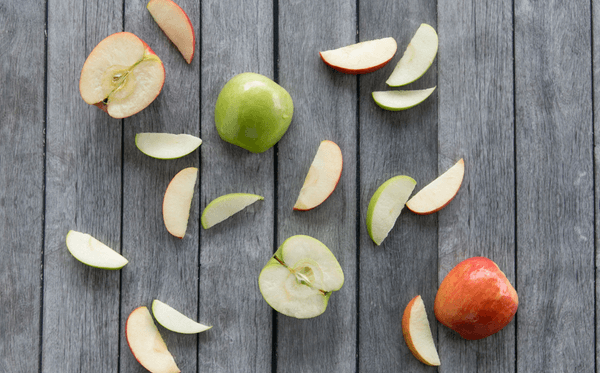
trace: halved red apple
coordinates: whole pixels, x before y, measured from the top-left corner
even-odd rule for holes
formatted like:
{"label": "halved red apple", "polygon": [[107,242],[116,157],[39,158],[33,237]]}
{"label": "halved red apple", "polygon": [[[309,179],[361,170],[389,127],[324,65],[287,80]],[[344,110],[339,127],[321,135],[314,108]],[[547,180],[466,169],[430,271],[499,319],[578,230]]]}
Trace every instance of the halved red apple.
{"label": "halved red apple", "polygon": [[163,203],[163,219],[166,227],[169,232],[176,237],[183,238],[187,229],[189,214],[198,172],[198,168],[190,167],[180,171],[179,173],[175,175],[169,184],[165,193]]}
{"label": "halved red apple", "polygon": [[127,32],[119,32],[111,35],[101,41],[92,51],[86,60],[82,68],[79,85],[81,95],[86,103],[97,106],[115,118],[123,118],[133,115],[148,106],[158,95],[162,89],[165,77],[165,70],[162,62],[149,46],[134,34]]}
{"label": "halved red apple", "polygon": [[321,58],[327,65],[341,72],[351,74],[361,74],[375,71],[386,65],[392,58],[395,54],[397,49],[397,43],[393,37],[384,38],[366,41],[331,50],[319,52]]}
{"label": "halved red apple", "polygon": [[440,360],[433,339],[424,304],[420,294],[409,302],[405,309],[402,319],[402,329],[405,340],[409,349],[417,359],[425,364],[432,366],[440,366]]}
{"label": "halved red apple", "polygon": [[175,45],[181,53],[188,64],[192,61],[195,49],[195,34],[190,20],[185,11],[177,4],[171,0],[150,0],[147,5],[148,10],[156,22],[166,35]]}
{"label": "halved red apple", "polygon": [[417,193],[406,203],[406,207],[411,211],[420,215],[427,215],[438,211],[447,206],[456,195],[461,186],[464,175],[464,160],[461,158],[457,163]]}

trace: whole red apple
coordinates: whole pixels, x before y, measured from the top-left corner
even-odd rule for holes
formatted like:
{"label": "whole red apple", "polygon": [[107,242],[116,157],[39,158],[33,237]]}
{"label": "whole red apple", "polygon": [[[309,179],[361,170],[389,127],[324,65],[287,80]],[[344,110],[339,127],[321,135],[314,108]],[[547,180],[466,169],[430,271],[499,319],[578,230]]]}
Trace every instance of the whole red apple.
{"label": "whole red apple", "polygon": [[501,330],[513,319],[518,307],[518,295],[504,274],[492,260],[484,257],[473,257],[463,261],[454,267],[443,280],[435,298],[434,309],[435,316],[441,323],[455,331],[468,340],[475,340],[487,337]]}

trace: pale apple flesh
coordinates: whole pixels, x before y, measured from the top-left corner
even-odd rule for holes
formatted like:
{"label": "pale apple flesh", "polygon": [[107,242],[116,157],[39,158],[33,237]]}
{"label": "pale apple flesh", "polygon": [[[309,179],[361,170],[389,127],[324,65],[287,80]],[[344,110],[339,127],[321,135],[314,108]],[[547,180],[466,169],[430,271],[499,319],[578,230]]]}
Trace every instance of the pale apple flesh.
{"label": "pale apple flesh", "polygon": [[427,365],[436,366],[440,366],[440,360],[433,339],[424,303],[420,295],[418,295],[409,302],[405,309],[402,320],[402,329],[405,340],[409,349],[417,359]]}
{"label": "pale apple flesh", "polygon": [[436,212],[447,206],[456,195],[461,186],[464,175],[464,160],[461,158],[457,163],[417,193],[406,203],[406,207],[411,211],[417,214],[424,215]]}
{"label": "pale apple flesh", "polygon": [[196,334],[212,328],[212,326],[207,326],[194,321],[165,303],[157,299],[155,299],[152,304],[152,312],[157,322],[165,328],[174,332],[185,334]]}
{"label": "pale apple flesh", "polygon": [[193,195],[198,173],[198,169],[194,167],[190,167],[182,170],[173,177],[166,190],[163,201],[163,218],[165,226],[169,233],[178,238],[183,238],[187,229],[188,222]]}
{"label": "pale apple flesh", "polygon": [[92,236],[81,232],[70,230],[66,237],[66,244],[69,251],[76,259],[85,264],[93,267],[105,269],[119,269],[125,266],[129,261],[118,253]]}
{"label": "pale apple flesh", "polygon": [[202,140],[198,137],[186,134],[154,133],[138,133],[135,137],[135,142],[136,146],[140,151],[149,156],[158,159],[174,159],[179,158],[191,153],[202,144]]}
{"label": "pale apple flesh", "polygon": [[342,152],[337,144],[328,140],[322,141],[312,162],[296,202],[293,209],[302,211],[309,210],[323,203],[331,194],[335,189],[339,181],[341,175],[343,164]]}
{"label": "pale apple flesh", "polygon": [[150,0],[147,5],[148,10],[156,22],[166,35],[178,49],[188,64],[192,61],[195,49],[195,34],[190,20],[186,12],[177,4],[171,0]]}
{"label": "pale apple flesh", "polygon": [[329,66],[341,72],[351,74],[361,74],[375,71],[386,65],[392,58],[395,54],[397,49],[397,44],[394,38],[389,37],[385,38],[365,41],[336,49],[319,52],[321,59]]}
{"label": "pale apple flesh", "polygon": [[425,101],[434,91],[436,87],[419,90],[404,90],[382,91],[376,91],[372,93],[372,97],[377,105],[386,110],[393,111],[402,111],[413,107]]}
{"label": "pale apple flesh", "polygon": [[264,197],[258,195],[245,193],[231,193],[219,197],[210,202],[205,208],[201,217],[201,224],[204,229],[208,229],[236,214],[255,202],[260,200],[264,200]]}

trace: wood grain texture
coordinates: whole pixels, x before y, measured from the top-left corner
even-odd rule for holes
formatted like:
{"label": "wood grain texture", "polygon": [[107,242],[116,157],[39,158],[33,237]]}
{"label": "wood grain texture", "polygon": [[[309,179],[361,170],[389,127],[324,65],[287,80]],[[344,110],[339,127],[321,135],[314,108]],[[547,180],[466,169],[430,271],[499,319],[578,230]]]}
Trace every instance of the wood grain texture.
{"label": "wood grain texture", "polygon": [[590,4],[550,1],[543,5],[527,1],[516,1],[515,6],[515,92],[517,175],[517,283],[520,300],[517,323],[517,371],[574,372],[594,372],[594,329],[590,327],[594,322],[594,262],[593,147]]}
{"label": "wood grain texture", "polygon": [[[594,224],[595,232],[594,243],[596,256],[594,261],[597,269],[600,262],[600,254],[597,249],[600,242],[600,235],[598,234],[600,227],[599,201],[600,195],[600,111],[600,96],[598,93],[598,87],[600,87],[600,22],[596,21],[600,19],[600,2],[596,1],[592,1],[592,29],[593,53],[592,57],[593,75],[593,90],[592,95],[593,99],[594,141],[594,167],[595,173],[594,178],[595,182],[594,199],[594,216],[595,220]],[[595,305],[595,331],[596,335],[595,346],[595,356],[596,368],[600,363],[600,331],[598,309],[600,306],[600,273],[596,270]]]}

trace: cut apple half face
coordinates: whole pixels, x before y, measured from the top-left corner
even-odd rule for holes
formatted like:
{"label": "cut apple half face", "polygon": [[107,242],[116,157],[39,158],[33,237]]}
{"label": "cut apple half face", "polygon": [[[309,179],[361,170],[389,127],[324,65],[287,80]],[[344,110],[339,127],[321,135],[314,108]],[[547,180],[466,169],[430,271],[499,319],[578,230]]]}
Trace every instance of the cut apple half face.
{"label": "cut apple half face", "polygon": [[205,208],[201,217],[201,224],[204,229],[208,229],[221,222],[233,215],[244,209],[248,206],[259,200],[264,200],[264,197],[255,194],[239,193],[231,193],[219,197],[210,202]]}
{"label": "cut apple half face", "polygon": [[404,311],[402,319],[402,329],[405,340],[410,350],[417,359],[425,364],[432,366],[440,366],[440,360],[433,339],[424,304],[420,294],[409,302]]}
{"label": "cut apple half face", "polygon": [[161,159],[174,159],[179,158],[191,153],[201,145],[202,141],[200,138],[186,134],[154,133],[138,133],[135,137],[135,143],[137,148],[143,153],[151,157]]}
{"label": "cut apple half face", "polygon": [[81,96],[86,103],[97,106],[115,118],[123,118],[128,117],[140,111],[149,105],[159,94],[164,84],[165,74],[163,63],[147,44],[130,32],[120,32],[109,36],[100,42],[92,51],[84,63],[81,73],[79,85]]}
{"label": "cut apple half face", "polygon": [[132,311],[127,320],[125,328],[126,339],[133,355],[140,364],[149,371],[153,373],[179,373],[180,371],[152,319],[152,317],[147,307],[139,307]]}
{"label": "cut apple half face", "polygon": [[293,209],[303,211],[312,209],[325,201],[332,193],[335,189],[339,181],[341,175],[343,164],[343,160],[341,150],[337,144],[328,140],[321,142],[316,154],[310,167]]}
{"label": "cut apple half face", "polygon": [[457,163],[413,196],[406,204],[407,208],[414,213],[421,215],[427,215],[438,211],[447,206],[456,195],[461,186],[464,175],[464,160],[461,158]]}
{"label": "cut apple half face", "polygon": [[427,24],[421,24],[419,28],[411,40],[402,57],[397,64],[392,73],[386,82],[389,86],[396,87],[405,85],[413,82],[420,78],[428,69],[434,61],[438,48],[438,36],[434,28]]}
{"label": "cut apple half face", "polygon": [[385,38],[361,42],[343,47],[337,49],[319,52],[321,59],[329,66],[342,73],[355,74],[361,74],[375,71],[386,65],[392,58],[395,54],[397,49],[397,43],[393,37]]}
{"label": "cut apple half face", "polygon": [[166,190],[163,201],[163,218],[167,231],[177,238],[183,238],[187,229],[188,222],[191,204],[193,197],[195,184],[197,179],[198,169],[194,167],[190,167],[182,170],[173,177]]}
{"label": "cut apple half face", "polygon": [[392,111],[399,111],[411,108],[421,103],[431,95],[436,88],[436,87],[420,90],[404,90],[382,91],[377,91],[372,93],[372,97],[377,105],[384,109]]}
{"label": "cut apple half face", "polygon": [[366,223],[368,233],[371,238],[377,245],[381,244],[395,224],[406,202],[417,184],[413,178],[404,175],[400,175],[392,178],[383,183],[376,191],[372,197],[368,206]]}
{"label": "cut apple half face", "polygon": [[155,299],[152,304],[152,312],[157,322],[165,328],[174,332],[184,334],[196,334],[212,328],[212,326],[207,326],[194,321],[175,309],[159,300]]}
{"label": "cut apple half face", "polygon": [[128,263],[127,259],[109,247],[90,235],[85,233],[70,230],[67,234],[66,239],[66,244],[69,251],[77,260],[87,265],[98,268],[114,270],[122,268]]}
{"label": "cut apple half face", "polygon": [[332,292],[340,289],[344,282],[344,275],[341,267],[335,257],[327,247],[317,239],[303,235],[297,235],[289,238],[283,243],[261,271],[258,281],[260,290],[266,302],[278,312],[291,317],[302,319],[315,317],[322,314],[326,310],[327,304]]}
{"label": "cut apple half face", "polygon": [[150,0],[147,5],[148,10],[156,22],[166,35],[178,49],[188,64],[192,61],[195,49],[195,34],[190,20],[185,11],[177,4],[171,0]]}

